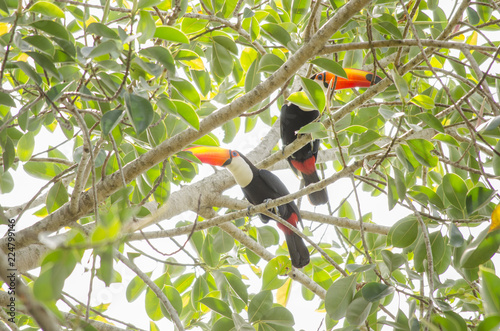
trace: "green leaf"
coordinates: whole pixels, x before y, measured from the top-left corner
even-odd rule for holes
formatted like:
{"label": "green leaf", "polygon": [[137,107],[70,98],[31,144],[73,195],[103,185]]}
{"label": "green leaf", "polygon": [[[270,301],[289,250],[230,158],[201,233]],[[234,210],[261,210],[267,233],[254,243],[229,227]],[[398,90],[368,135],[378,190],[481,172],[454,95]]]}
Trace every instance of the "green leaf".
{"label": "green leaf", "polygon": [[306,15],[309,10],[311,0],[293,0],[292,2],[291,15],[291,21],[296,24],[298,24]]}
{"label": "green leaf", "polygon": [[118,33],[104,24],[97,22],[92,22],[87,28],[87,33],[91,33],[102,37],[113,39],[119,39],[119,37]]}
{"label": "green leaf", "polygon": [[498,330],[500,327],[500,315],[493,315],[487,317],[482,321],[479,324],[476,330],[477,331],[485,331]]}
{"label": "green leaf", "polygon": [[61,18],[65,19],[65,15],[64,13],[59,7],[52,3],[44,1],[38,1],[30,7],[29,11],[32,12],[39,13],[46,16],[53,17]]}
{"label": "green leaf", "polygon": [[458,209],[464,211],[466,210],[466,204],[467,190],[468,192],[467,186],[461,177],[453,173],[449,173],[443,177],[443,181],[441,186],[443,190],[445,196],[450,203],[452,205]]}
{"label": "green leaf", "polygon": [[481,268],[481,286],[480,291],[482,300],[483,300],[486,316],[500,316],[500,279],[491,269]]}
{"label": "green leaf", "polygon": [[406,196],[406,189],[405,178],[403,172],[399,169],[395,167],[394,169],[396,190],[397,190],[397,194],[400,200],[403,201]]}
{"label": "green leaf", "polygon": [[156,27],[155,21],[152,17],[151,13],[148,11],[143,10],[139,11],[139,13],[140,18],[136,28],[137,29],[137,33],[141,33],[141,34],[138,38],[139,43],[144,43],[153,37],[155,33]]}
{"label": "green leaf", "polygon": [[188,289],[190,289],[192,284],[196,277],[195,273],[190,272],[192,273],[183,274],[178,277],[174,282],[173,285],[178,292],[182,293]]}
{"label": "green leaf", "polygon": [[268,247],[274,245],[279,244],[279,235],[275,228],[274,228],[270,226],[263,226],[257,228],[257,232],[258,242],[264,246],[264,247]]}
{"label": "green leaf", "polygon": [[245,92],[249,92],[250,91],[261,82],[261,75],[259,71],[258,72],[258,67],[259,59],[255,59],[250,66],[247,72],[245,79]]}
{"label": "green leaf", "polygon": [[356,325],[354,326],[361,325],[365,321],[368,316],[373,302],[369,302],[362,297],[357,297],[350,303],[347,309],[346,316],[346,321],[351,325]]}
{"label": "green leaf", "polygon": [[[162,290],[165,295],[173,307],[176,311],[178,315],[181,315],[183,308],[183,304],[182,299],[179,293],[175,288],[171,286],[165,285]],[[163,314],[166,317],[170,320],[172,320],[170,314],[166,309],[163,304],[160,307]]]}
{"label": "green leaf", "polygon": [[283,255],[281,255],[274,258],[268,262],[264,270],[262,280],[262,291],[269,290],[277,289],[285,283],[286,279],[279,277],[285,275],[291,268],[291,263],[288,257]]}
{"label": "green leaf", "polygon": [[409,172],[414,172],[416,168],[420,166],[420,164],[413,155],[410,149],[407,145],[400,145],[396,147],[396,154],[399,160]]}
{"label": "green leaf", "polygon": [[[132,302],[136,300],[146,288],[147,287],[143,280],[138,276],[135,276],[130,282],[127,287],[126,292],[126,298],[128,302]],[[151,276],[151,273],[147,273],[148,276]]]}
{"label": "green leaf", "polygon": [[361,291],[364,299],[368,301],[369,302],[375,302],[393,293],[395,289],[394,287],[388,286],[388,285],[376,282],[371,282],[364,285]]}
{"label": "green leaf", "polygon": [[76,256],[73,250],[56,250],[49,253],[43,260],[40,275],[33,283],[33,292],[35,297],[42,302],[47,303],[54,302],[59,299],[66,279],[71,275],[76,265]]}
{"label": "green leaf", "polygon": [[326,104],[326,99],[325,94],[323,89],[316,81],[306,78],[301,77],[301,82],[305,92],[310,102],[314,105],[315,109],[318,109],[321,113],[324,109]]}
{"label": "green leaf", "polygon": [[42,83],[42,79],[40,75],[28,64],[26,62],[20,61],[15,62],[15,63],[20,70],[24,73],[37,84],[39,85]]}
{"label": "green leaf", "polygon": [[209,290],[207,282],[204,276],[203,276],[196,279],[191,291],[191,303],[195,309],[199,309],[199,305],[198,301],[202,299],[204,297],[209,293]]}
{"label": "green leaf", "polygon": [[22,136],[19,140],[17,146],[17,154],[19,158],[19,160],[23,162],[27,161],[31,158],[34,148],[35,144],[34,133],[32,132],[28,132]]}
{"label": "green leaf", "polygon": [[193,145],[210,146],[216,146],[216,147],[220,146],[220,143],[218,139],[213,133],[210,133],[206,135],[193,142]]}
{"label": "green leaf", "polygon": [[62,171],[62,168],[57,165],[53,163],[47,162],[33,162],[29,161],[23,165],[23,169],[29,174],[34,177],[47,180],[51,179]]}
{"label": "green leaf", "polygon": [[96,275],[97,275],[99,279],[103,281],[108,288],[112,282],[114,277],[113,260],[113,249],[112,245],[107,247],[99,250],[98,254],[100,258],[100,267],[97,271]]}
{"label": "green leaf", "polygon": [[269,324],[272,329],[274,325],[275,326],[285,326],[292,327],[295,323],[294,318],[292,314],[289,310],[284,307],[278,306],[273,307],[265,312],[261,319],[261,323]]}
{"label": "green leaf", "polygon": [[267,72],[269,73],[273,73],[283,65],[284,61],[278,56],[274,54],[267,53],[260,59],[259,66],[259,71]]}
{"label": "green leaf", "polygon": [[46,207],[49,214],[56,210],[69,201],[68,194],[65,187],[61,181],[59,181],[53,185],[49,191],[46,200]]}
{"label": "green leaf", "polygon": [[211,90],[212,89],[210,76],[208,72],[204,70],[191,70],[191,72],[193,80],[198,88],[204,96],[208,95],[208,94]]}
{"label": "green leaf", "polygon": [[382,258],[384,262],[387,266],[391,272],[391,273],[396,270],[406,262],[406,261],[405,257],[400,254],[396,254],[388,250],[382,250],[381,252]]}
{"label": "green leaf", "polygon": [[431,139],[443,142],[451,146],[455,146],[458,147],[460,146],[457,140],[453,137],[447,134],[441,133],[440,133],[436,135]]}
{"label": "green leaf", "polygon": [[312,110],[316,109],[309,99],[306,93],[302,91],[298,91],[300,92],[295,92],[290,95],[287,99],[289,101],[295,104],[301,108],[304,109],[308,109]]}
{"label": "green leaf", "polygon": [[238,48],[236,44],[232,38],[228,35],[213,35],[212,38],[215,42],[219,44],[225,48],[230,52],[236,55],[238,55]]}
{"label": "green leaf", "polygon": [[396,25],[395,25],[391,22],[374,20],[375,24],[374,23],[374,28],[383,34],[388,34],[392,35],[395,39],[403,39],[403,35],[402,34],[399,30]]}
{"label": "green leaf", "polygon": [[453,60],[453,58],[449,58],[447,59],[448,63],[452,66],[454,72],[459,75],[465,78],[467,77],[467,75],[465,67],[459,60]]}
{"label": "green leaf", "polygon": [[425,195],[428,201],[438,208],[439,209],[444,209],[444,205],[442,200],[440,196],[435,192],[429,188],[425,186],[422,186],[416,185],[412,187],[413,193],[412,195],[415,196],[415,194],[419,194],[420,193]]}
{"label": "green leaf", "polygon": [[194,18],[190,18],[184,17],[183,19],[182,17],[181,30],[186,34],[190,34],[197,33],[205,29],[206,24],[207,26],[207,21],[205,20],[198,19]]}
{"label": "green leaf", "polygon": [[354,296],[356,285],[356,281],[357,275],[352,275],[347,277],[336,280],[330,287],[327,292],[325,298],[325,307],[328,314],[331,318],[335,320],[339,320],[346,316],[348,306],[352,301]]}
{"label": "green leaf", "polygon": [[431,110],[435,108],[435,104],[433,99],[426,95],[420,94],[419,94],[410,99],[409,103],[410,102],[413,103],[416,105],[425,109],[427,109]]}
{"label": "green leaf", "polygon": [[484,229],[467,247],[461,257],[460,262],[461,267],[469,269],[474,268],[490,260],[493,255],[497,252],[500,246],[500,230],[496,230],[488,233],[488,229]]}
{"label": "green leaf", "polygon": [[319,122],[313,122],[305,125],[297,132],[298,134],[315,133],[322,132],[326,132],[326,128],[324,127],[323,123]]}
{"label": "green leaf", "polygon": [[137,135],[139,135],[147,129],[152,122],[154,112],[151,104],[149,100],[135,94],[125,94],[125,101],[127,113],[132,124],[135,130]]}
{"label": "green leaf", "polygon": [[168,26],[157,26],[154,34],[154,38],[159,38],[165,40],[166,40],[177,43],[182,43],[189,44],[190,42],[187,36],[180,30],[174,27]]}
{"label": "green leaf", "polygon": [[231,318],[232,316],[232,312],[228,304],[225,302],[219,299],[211,297],[206,297],[200,300],[200,302],[206,306],[213,311],[214,311],[226,317]]}
{"label": "green leaf", "polygon": [[390,211],[391,210],[397,205],[398,200],[400,200],[395,180],[390,176],[387,176],[388,203],[388,207]]}
{"label": "green leaf", "polygon": [[466,323],[462,317],[456,313],[452,311],[445,311],[442,313],[446,316],[434,315],[432,320],[435,325],[439,326],[440,329],[448,331],[467,331],[467,327]]}
{"label": "green leaf", "polygon": [[332,282],[332,278],[330,274],[321,268],[314,266],[313,269],[313,281],[315,282],[326,290],[327,289],[331,286]]}
{"label": "green leaf", "polygon": [[484,206],[489,203],[495,194],[495,191],[488,189],[484,187],[475,187],[468,192],[466,199],[466,205],[467,213],[470,215]]}
{"label": "green leaf", "polygon": [[179,78],[177,79],[173,79],[172,78],[171,83],[180,94],[188,101],[198,108],[201,106],[201,100],[199,94],[195,88],[189,81]]}
{"label": "green leaf", "polygon": [[[451,247],[447,243],[447,238],[442,236],[441,232],[437,231],[429,234],[429,239],[431,246],[432,255],[433,259],[433,263],[434,269],[437,274],[441,274],[446,271],[449,266],[451,262]],[[416,272],[424,272],[427,267],[427,252],[425,243],[422,236],[417,243],[414,252],[414,264]]]}
{"label": "green leaf", "polygon": [[393,69],[392,72],[393,79],[395,83],[395,85],[401,97],[401,98],[405,99],[408,94],[409,89],[408,85],[406,81],[403,77],[401,77],[397,71],[398,70]]}
{"label": "green leaf", "polygon": [[444,128],[441,122],[433,115],[429,113],[421,113],[416,116],[419,118],[426,124],[430,127],[444,134]]}
{"label": "green leaf", "polygon": [[15,151],[14,144],[11,138],[7,137],[6,143],[2,145],[3,153],[2,152],[3,164],[3,169],[5,173],[14,163],[15,157]]}
{"label": "green leaf", "polygon": [[212,55],[211,53],[213,71],[216,76],[220,78],[224,78],[231,74],[233,67],[233,59],[227,49],[218,43],[214,43],[212,47]]}
{"label": "green leaf", "polygon": [[373,264],[347,264],[345,269],[351,273],[360,273],[365,272],[369,270],[373,270],[375,267],[375,265]]}
{"label": "green leaf", "polygon": [[250,24],[249,28],[252,41],[252,42],[259,38],[260,34],[260,26],[258,21],[255,17],[251,17],[250,19],[249,17],[250,23]]}
{"label": "green leaf", "polygon": [[454,247],[460,247],[463,245],[464,241],[463,235],[462,234],[458,228],[454,223],[451,223],[450,226],[450,230],[449,237],[450,239],[449,244]]}
{"label": "green leaf", "polygon": [[56,78],[60,78],[60,75],[53,63],[53,60],[46,55],[41,53],[31,52],[24,52],[29,56],[39,65],[45,70],[49,73]]}
{"label": "green leaf", "polygon": [[408,139],[407,143],[412,153],[417,160],[422,164],[427,167],[432,168],[436,166],[438,162],[438,157],[430,153],[435,149],[433,144],[426,140],[422,139]]}
{"label": "green leaf", "polygon": [[234,245],[234,241],[233,237],[228,234],[224,231],[223,230],[219,230],[215,236],[214,238],[213,247],[216,252],[220,254],[223,254],[228,252],[232,249]]}
{"label": "green leaf", "polygon": [[409,215],[396,222],[391,228],[387,236],[387,241],[388,245],[392,245],[395,247],[404,248],[409,246],[416,240],[418,233],[418,222],[417,218],[413,215]]}
{"label": "green leaf", "polygon": [[337,76],[342,77],[347,79],[347,75],[345,71],[341,65],[334,61],[329,59],[323,58],[318,58],[313,60],[312,59],[311,63],[333,74]]}
{"label": "green leaf", "polygon": [[213,241],[213,237],[211,235],[207,235],[204,241],[202,249],[202,256],[204,260],[207,265],[213,268],[217,267],[220,261],[220,254],[216,251],[215,250]]}
{"label": "green leaf", "polygon": [[248,302],[248,292],[247,287],[243,282],[240,277],[232,273],[228,272],[223,273],[227,280],[230,286],[237,296],[246,303]]}
{"label": "green leaf", "polygon": [[114,109],[116,110],[109,111],[104,114],[101,119],[100,125],[102,131],[104,135],[108,135],[118,124],[122,119],[125,113],[122,109]]}
{"label": "green leaf", "polygon": [[486,23],[491,19],[493,8],[488,5],[489,1],[486,1],[487,4],[483,5],[482,3],[477,3],[476,6],[477,13],[483,22]]}
{"label": "green leaf", "polygon": [[349,147],[349,152],[353,155],[361,154],[370,151],[372,147],[378,149],[378,147],[374,143],[379,140],[382,136],[377,132],[373,130],[368,130],[360,135],[358,139],[353,141],[353,143]]}
{"label": "green leaf", "polygon": [[150,58],[157,60],[161,64],[170,72],[175,74],[175,66],[174,59],[168,49],[164,47],[160,46],[153,46],[148,48],[142,49],[138,53]]}
{"label": "green leaf", "polygon": [[66,40],[70,40],[70,35],[64,26],[59,23],[56,22],[51,20],[39,20],[29,24],[34,28],[42,31],[55,37],[60,38]]}
{"label": "green leaf", "polygon": [[467,14],[470,24],[475,25],[477,25],[480,21],[480,20],[479,16],[475,10],[470,7],[467,7],[466,10],[467,10]]}
{"label": "green leaf", "polygon": [[24,38],[23,39],[23,40],[36,48],[41,51],[45,53],[49,56],[53,56],[55,50],[53,42],[52,42],[47,38],[41,35],[35,35],[33,36],[28,36]]}
{"label": "green leaf", "polygon": [[271,307],[273,303],[273,295],[271,291],[261,291],[253,297],[248,306],[248,318],[249,322],[253,323],[260,320],[266,313]]}
{"label": "green leaf", "polygon": [[279,25],[274,23],[269,23],[261,25],[261,27],[267,34],[270,38],[270,39],[275,41],[286,47],[289,47],[289,43],[291,42],[291,38],[289,33],[288,33],[286,29]]}
{"label": "green leaf", "polygon": [[194,129],[199,130],[199,126],[200,124],[198,115],[194,109],[191,105],[183,101],[178,100],[174,100],[172,101],[176,108],[177,113],[178,113],[185,122],[194,128]]}
{"label": "green leaf", "polygon": [[160,0],[140,0],[137,7],[140,9],[145,8],[156,6],[160,4],[161,4],[162,1]]}
{"label": "green leaf", "polygon": [[0,10],[4,11],[7,15],[5,16],[9,16],[10,15],[8,6],[7,5],[6,0],[0,0]]}
{"label": "green leaf", "polygon": [[0,192],[1,194],[5,194],[9,193],[13,190],[14,186],[14,181],[11,174],[8,172],[4,172],[2,168],[0,174]]}

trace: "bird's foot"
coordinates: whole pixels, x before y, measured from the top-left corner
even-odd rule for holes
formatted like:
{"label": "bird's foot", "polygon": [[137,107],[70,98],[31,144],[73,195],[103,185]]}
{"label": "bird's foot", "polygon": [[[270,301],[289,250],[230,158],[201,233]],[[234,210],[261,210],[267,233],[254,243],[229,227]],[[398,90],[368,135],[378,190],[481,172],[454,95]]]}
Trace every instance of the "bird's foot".
{"label": "bird's foot", "polygon": [[263,201],[265,204],[266,205],[266,209],[267,209],[271,212],[277,215],[279,215],[279,212],[278,207],[276,207],[268,208],[269,203],[273,200],[268,198]]}

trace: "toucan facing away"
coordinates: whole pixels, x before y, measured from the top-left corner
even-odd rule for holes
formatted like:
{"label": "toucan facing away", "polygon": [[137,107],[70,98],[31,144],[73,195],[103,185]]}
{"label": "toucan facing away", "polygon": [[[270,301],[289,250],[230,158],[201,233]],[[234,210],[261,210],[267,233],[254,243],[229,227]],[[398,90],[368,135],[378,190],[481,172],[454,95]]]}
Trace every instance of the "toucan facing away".
{"label": "toucan facing away", "polygon": [[[320,116],[320,112],[316,110],[302,109],[294,103],[290,104],[284,104],[281,109],[280,127],[282,142],[284,146],[291,144],[297,137],[297,131]],[[379,82],[382,79],[378,76],[373,77],[373,73],[356,69],[344,69],[348,77],[347,79],[340,77],[328,72],[323,72],[313,75],[311,79],[316,80],[327,90],[330,85],[330,90],[337,90],[356,87],[368,87]],[[301,174],[306,186],[319,181],[315,166],[320,141],[316,139],[307,144],[288,157],[288,161],[293,171],[297,174]],[[324,204],[328,202],[328,196],[325,188],[307,195],[312,205],[318,205]]]}
{"label": "toucan facing away", "polygon": [[[251,203],[255,205],[262,203],[269,199],[275,199],[289,194],[286,187],[277,176],[266,170],[257,168],[243,155],[237,151],[216,147],[193,147],[185,150],[196,156],[201,162],[217,166],[225,166],[232,174],[236,181],[241,187],[245,197]],[[302,238],[278,222],[278,228],[284,232],[291,260],[294,267],[301,268],[308,264],[310,260],[309,252],[304,243]],[[293,201],[277,207],[279,216],[297,228],[297,223],[301,221],[300,213],[296,205]],[[262,221],[266,223],[271,219],[267,215],[259,214]]]}

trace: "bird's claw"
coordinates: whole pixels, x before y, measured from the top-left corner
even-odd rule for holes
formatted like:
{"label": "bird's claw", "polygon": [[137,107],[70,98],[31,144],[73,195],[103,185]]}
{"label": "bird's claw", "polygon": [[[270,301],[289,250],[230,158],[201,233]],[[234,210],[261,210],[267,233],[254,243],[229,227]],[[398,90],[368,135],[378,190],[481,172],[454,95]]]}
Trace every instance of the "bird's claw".
{"label": "bird's claw", "polygon": [[248,205],[247,210],[246,216],[249,217],[251,216],[251,206],[249,206]]}
{"label": "bird's claw", "polygon": [[269,203],[273,200],[268,198],[263,201],[265,203],[266,209],[267,209],[271,212],[272,212],[277,215],[279,215],[279,211],[277,207],[268,208]]}

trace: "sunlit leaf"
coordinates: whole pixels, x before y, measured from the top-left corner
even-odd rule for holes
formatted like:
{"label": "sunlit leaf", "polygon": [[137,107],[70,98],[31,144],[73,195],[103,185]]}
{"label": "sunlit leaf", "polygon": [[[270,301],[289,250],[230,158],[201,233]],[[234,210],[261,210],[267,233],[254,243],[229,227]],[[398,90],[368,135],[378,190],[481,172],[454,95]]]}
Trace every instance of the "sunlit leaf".
{"label": "sunlit leaf", "polygon": [[264,270],[262,281],[262,291],[276,289],[280,287],[284,284],[286,279],[282,276],[286,274],[287,270],[291,269],[291,262],[287,256],[280,255],[268,262]]}
{"label": "sunlit leaf", "polygon": [[157,26],[153,37],[158,38],[169,41],[174,42],[189,44],[189,40],[185,34],[177,28],[169,26]]}

